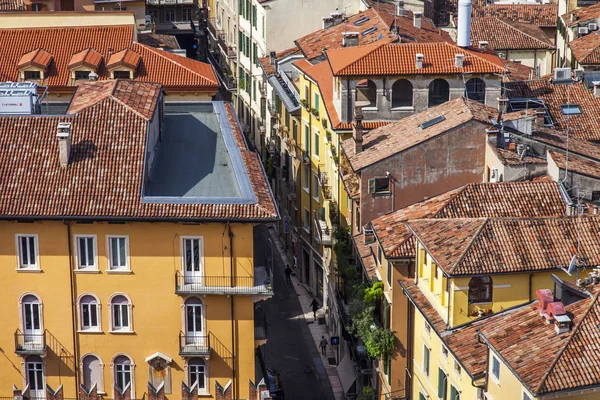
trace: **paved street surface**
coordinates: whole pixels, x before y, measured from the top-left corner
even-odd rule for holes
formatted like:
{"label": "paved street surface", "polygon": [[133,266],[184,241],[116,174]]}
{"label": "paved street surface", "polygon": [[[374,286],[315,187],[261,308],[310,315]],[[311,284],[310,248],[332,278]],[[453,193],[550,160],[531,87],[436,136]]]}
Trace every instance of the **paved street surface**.
{"label": "paved street surface", "polygon": [[[293,289],[286,286],[284,272],[285,266],[275,246],[273,246],[274,266],[274,288],[275,296],[261,303],[266,315],[268,326],[268,342],[263,348],[263,354],[266,367],[278,370],[284,388],[286,400],[303,400],[307,399],[318,400],[334,400],[334,395],[321,358],[318,352],[310,332],[297,296]],[[259,265],[266,265],[270,262],[271,250],[270,236],[266,226],[255,227],[255,262]]]}

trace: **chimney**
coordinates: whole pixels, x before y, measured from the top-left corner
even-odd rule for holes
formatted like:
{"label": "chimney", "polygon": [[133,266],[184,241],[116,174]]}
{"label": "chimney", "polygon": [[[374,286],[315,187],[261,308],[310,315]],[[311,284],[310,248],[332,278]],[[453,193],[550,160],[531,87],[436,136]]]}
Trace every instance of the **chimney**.
{"label": "chimney", "polygon": [[485,41],[479,41],[478,44],[479,48],[483,50],[488,50],[489,42]]}
{"label": "chimney", "polygon": [[559,335],[564,333],[569,332],[571,325],[571,319],[567,315],[566,311],[562,302],[553,302],[548,305],[546,310],[547,314],[547,322],[549,323],[554,322],[555,330],[556,334]]}
{"label": "chimney", "polygon": [[498,104],[498,109],[499,113],[504,114],[506,114],[508,111],[508,107],[509,99],[505,97],[501,97],[503,98],[497,98]]}
{"label": "chimney", "polygon": [[549,289],[537,289],[536,291],[536,295],[538,302],[537,309],[541,316],[545,315],[548,304],[552,303],[553,301],[553,295],[551,290]]}
{"label": "chimney", "polygon": [[420,29],[421,29],[422,23],[422,13],[418,12],[414,12],[413,14],[414,18],[414,27]]}
{"label": "chimney", "polygon": [[496,127],[489,127],[491,128],[486,128],[487,137],[489,142],[494,143],[494,144],[497,143],[499,131]]}
{"label": "chimney", "polygon": [[416,56],[416,69],[422,69],[423,67],[423,59],[424,55],[423,54],[417,53]]}
{"label": "chimney", "polygon": [[545,123],[545,111],[542,109],[540,108],[535,111],[535,125],[538,127],[543,128]]}
{"label": "chimney", "polygon": [[343,14],[339,12],[333,12],[335,13],[330,13],[331,17],[333,18],[334,24],[335,25],[337,25],[341,23],[343,19]]}
{"label": "chimney", "polygon": [[324,17],[322,18],[323,22],[323,29],[327,29],[335,25],[334,18],[332,17]]}
{"label": "chimney", "polygon": [[269,55],[270,59],[270,63],[273,67],[277,72],[277,65],[276,52],[274,51],[270,51]]}
{"label": "chimney", "polygon": [[403,16],[404,14],[404,1],[400,0],[398,0],[396,3],[396,16]]}
{"label": "chimney", "polygon": [[456,68],[463,68],[464,60],[464,54],[456,54],[455,57],[455,64]]}
{"label": "chimney", "polygon": [[595,97],[600,97],[600,81],[594,81],[592,82],[594,87],[593,89],[593,93]]}
{"label": "chimney", "polygon": [[71,123],[67,122],[60,122],[57,127],[57,136],[59,143],[59,160],[61,166],[66,167],[69,163],[70,156],[71,152],[71,139],[70,137]]}
{"label": "chimney", "polygon": [[461,47],[469,47],[471,40],[470,36],[471,34],[471,22],[472,0],[459,0],[458,5],[458,24],[457,45]]}
{"label": "chimney", "polygon": [[342,43],[343,47],[353,47],[358,46],[359,42],[359,33],[357,32],[343,32],[343,41]]}
{"label": "chimney", "polygon": [[362,114],[362,110],[360,106],[355,106],[354,115],[353,133],[353,137],[355,145],[355,153],[357,154],[361,152],[363,148],[363,129],[362,120],[365,118]]}

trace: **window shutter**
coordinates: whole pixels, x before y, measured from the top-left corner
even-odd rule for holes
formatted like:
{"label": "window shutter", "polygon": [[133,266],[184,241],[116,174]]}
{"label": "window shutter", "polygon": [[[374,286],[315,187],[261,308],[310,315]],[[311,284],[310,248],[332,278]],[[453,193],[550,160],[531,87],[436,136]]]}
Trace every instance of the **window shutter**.
{"label": "window shutter", "polygon": [[419,393],[419,400],[426,400],[425,396],[421,393]]}
{"label": "window shutter", "polygon": [[368,180],[368,193],[375,193],[375,178],[372,178]]}
{"label": "window shutter", "polygon": [[452,385],[451,384],[450,400],[459,400],[459,393],[456,388]]}
{"label": "window shutter", "polygon": [[438,371],[438,398],[443,399],[445,399],[446,395],[446,376],[444,371],[440,368]]}

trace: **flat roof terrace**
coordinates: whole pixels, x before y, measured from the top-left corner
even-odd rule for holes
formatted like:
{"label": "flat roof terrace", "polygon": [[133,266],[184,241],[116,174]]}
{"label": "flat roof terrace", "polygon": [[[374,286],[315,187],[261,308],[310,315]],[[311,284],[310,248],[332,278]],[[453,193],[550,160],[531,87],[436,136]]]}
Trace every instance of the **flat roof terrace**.
{"label": "flat roof terrace", "polygon": [[249,177],[243,162],[240,150],[237,145],[222,101],[207,103],[166,103],[161,139],[158,144],[149,179],[145,185],[144,201],[153,203],[238,204],[257,203]]}

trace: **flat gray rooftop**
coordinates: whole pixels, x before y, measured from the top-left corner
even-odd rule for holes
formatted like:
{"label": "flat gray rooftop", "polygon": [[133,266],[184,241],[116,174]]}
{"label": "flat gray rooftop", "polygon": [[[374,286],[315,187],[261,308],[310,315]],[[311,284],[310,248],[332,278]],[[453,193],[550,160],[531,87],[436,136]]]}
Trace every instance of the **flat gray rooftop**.
{"label": "flat gray rooftop", "polygon": [[255,201],[249,178],[234,137],[222,102],[198,103],[167,104],[165,108],[165,116],[162,133],[162,140],[159,144],[151,175],[151,181],[147,183],[145,190],[145,200],[151,202],[204,203],[247,203]]}

